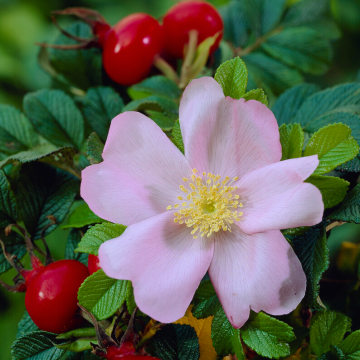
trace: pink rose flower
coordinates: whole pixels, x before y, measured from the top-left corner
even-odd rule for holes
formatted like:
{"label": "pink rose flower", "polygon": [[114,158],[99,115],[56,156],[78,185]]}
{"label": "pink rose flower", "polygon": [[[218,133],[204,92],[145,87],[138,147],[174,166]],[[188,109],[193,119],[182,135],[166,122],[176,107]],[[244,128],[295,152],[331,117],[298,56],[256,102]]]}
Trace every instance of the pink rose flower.
{"label": "pink rose flower", "polygon": [[132,281],[136,303],[143,312],[160,322],[173,322],[184,315],[203,276],[208,272],[227,317],[235,328],[241,327],[249,317],[250,309],[276,315],[286,314],[295,309],[305,294],[306,280],[301,264],[280,229],[314,225],[321,222],[324,208],[320,192],[315,186],[304,182],[318,166],[318,155],[282,161],[278,125],[272,112],[262,103],[252,100],[225,98],[221,86],[212,78],[205,77],[192,81],[183,94],[180,106],[180,123],[185,149],[185,157],[152,120],[138,112],[126,112],[113,119],[103,153],[103,162],[86,168],[82,174],[81,195],[95,213],[108,221],[129,226],[119,238],[105,242],[99,249],[100,265],[109,277]]}

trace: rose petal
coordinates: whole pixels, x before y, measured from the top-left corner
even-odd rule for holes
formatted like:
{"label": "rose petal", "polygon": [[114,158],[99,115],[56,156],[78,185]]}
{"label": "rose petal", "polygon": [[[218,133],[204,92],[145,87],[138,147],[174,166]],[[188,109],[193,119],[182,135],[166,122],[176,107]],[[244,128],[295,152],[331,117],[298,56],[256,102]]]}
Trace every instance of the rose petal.
{"label": "rose petal", "polygon": [[152,120],[137,112],[126,112],[113,119],[103,153],[104,162],[99,165],[93,165],[82,171],[81,195],[97,215],[107,220],[128,225],[138,222],[165,211],[168,205],[172,205],[178,202],[177,198],[181,193],[179,186],[183,184],[182,177],[190,175],[191,169],[183,155]]}
{"label": "rose petal", "polygon": [[192,167],[197,168],[200,172],[204,171],[230,177],[241,176],[250,171],[281,160],[281,149],[278,126],[273,113],[262,103],[252,100],[245,102],[245,99],[235,100],[228,97],[225,99],[220,85],[212,78],[204,77],[192,81],[185,90],[180,105],[180,122],[185,148],[185,155]]}
{"label": "rose petal", "polygon": [[243,203],[242,211],[243,215],[241,219],[237,224],[243,231],[249,234],[266,231],[298,227],[299,226],[311,226],[321,222],[324,209],[321,193],[315,186],[303,182],[316,168],[319,162],[316,155],[307,157],[282,161],[251,172],[247,174],[234,185],[238,186],[237,194],[239,194],[241,203]]}
{"label": "rose petal", "polygon": [[250,235],[241,232],[239,228],[234,226],[231,233],[227,232],[218,232],[215,237],[215,243],[214,256],[209,269],[209,275],[230,323],[236,328],[240,327],[248,320],[250,309],[258,312],[262,310],[273,315],[287,314],[295,309],[304,296],[306,288],[306,278],[301,265],[293,250],[280,231],[272,231]]}
{"label": "rose petal", "polygon": [[99,250],[100,265],[108,276],[119,279],[131,280],[134,288],[135,300],[141,311],[161,322],[174,322],[184,315],[201,280],[207,271],[213,255],[213,241],[208,239],[194,239],[190,233],[191,230],[184,225],[175,224],[173,212],[169,211],[128,227],[120,237],[103,243]]}

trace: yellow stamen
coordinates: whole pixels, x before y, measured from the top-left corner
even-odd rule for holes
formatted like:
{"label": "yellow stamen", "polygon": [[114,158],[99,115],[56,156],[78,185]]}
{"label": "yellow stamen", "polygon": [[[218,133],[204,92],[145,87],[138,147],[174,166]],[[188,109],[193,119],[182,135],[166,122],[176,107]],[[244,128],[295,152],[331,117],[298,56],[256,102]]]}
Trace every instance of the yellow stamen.
{"label": "yellow stamen", "polygon": [[[230,183],[230,177],[226,176],[221,182],[220,180],[222,176],[204,172],[200,176],[197,169],[193,169],[190,178],[183,177],[186,186],[180,184],[180,190],[187,195],[185,199],[189,201],[180,203],[182,204],[168,205],[167,210],[182,207],[180,211],[175,213],[174,223],[184,224],[188,227],[193,227],[191,233],[195,239],[199,237],[210,237],[213,233],[221,230],[231,232],[231,225],[236,221],[241,220],[242,212],[233,211],[239,207],[243,207],[242,203],[238,201],[239,195],[232,193],[238,188],[231,186],[232,182],[238,180],[238,177],[233,178]],[[182,201],[184,197],[178,196],[178,200]]]}

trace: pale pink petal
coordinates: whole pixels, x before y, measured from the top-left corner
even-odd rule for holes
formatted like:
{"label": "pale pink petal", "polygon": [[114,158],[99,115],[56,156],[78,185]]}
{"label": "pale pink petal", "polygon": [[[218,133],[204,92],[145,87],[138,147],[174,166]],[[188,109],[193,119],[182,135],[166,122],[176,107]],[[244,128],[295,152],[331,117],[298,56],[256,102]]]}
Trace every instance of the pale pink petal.
{"label": "pale pink petal", "polygon": [[115,167],[111,165],[109,161],[104,161],[102,163],[90,166],[83,170],[81,188],[81,196],[95,213],[102,218],[115,223],[128,224],[132,224],[146,219],[163,212],[170,200],[161,188],[149,189],[142,183],[131,177],[124,172],[120,171]]}
{"label": "pale pink petal", "polygon": [[201,280],[207,271],[213,255],[214,244],[212,239],[194,239],[190,232],[192,230],[183,225],[175,224],[173,212],[169,211],[128,227],[120,237],[106,242],[99,249],[100,264],[107,275],[113,278],[131,280],[134,288],[135,300],[141,311],[159,321],[166,323],[176,321],[184,315]]}
{"label": "pale pink petal", "polygon": [[251,172],[247,174],[235,184],[238,188],[237,193],[240,197],[240,202],[243,204],[241,220],[235,223],[245,232],[250,234],[272,230],[291,228],[302,226],[311,226],[321,222],[324,209],[321,193],[315,186],[303,182],[316,168],[319,162],[317,155],[307,157],[288,160],[269,165]]}
{"label": "pale pink petal", "polygon": [[180,193],[179,186],[183,183],[182,178],[191,174],[191,168],[183,155],[152,120],[137,112],[126,112],[113,118],[103,154],[104,162],[99,165],[93,165],[85,169],[82,173],[81,195],[97,215],[107,220],[128,225],[138,222],[165,211],[168,205],[174,205],[177,201],[177,197]]}
{"label": "pale pink petal", "polygon": [[228,97],[224,98],[220,85],[212,78],[204,77],[192,81],[185,90],[180,105],[180,124],[184,142],[185,154],[190,164],[201,172],[210,172],[217,175],[233,177],[243,175],[247,172],[281,160],[281,149],[278,126],[273,113],[262,103],[252,100],[245,102],[244,99],[236,100]]}
{"label": "pale pink petal", "polygon": [[279,230],[251,235],[244,234],[238,227],[233,227],[231,232],[216,232],[214,255],[209,270],[209,275],[226,314],[231,324],[236,328],[240,327],[248,320],[250,308],[256,312],[262,310],[273,315],[280,315],[289,313],[295,309],[304,296],[306,288],[306,278],[301,265],[293,250]]}

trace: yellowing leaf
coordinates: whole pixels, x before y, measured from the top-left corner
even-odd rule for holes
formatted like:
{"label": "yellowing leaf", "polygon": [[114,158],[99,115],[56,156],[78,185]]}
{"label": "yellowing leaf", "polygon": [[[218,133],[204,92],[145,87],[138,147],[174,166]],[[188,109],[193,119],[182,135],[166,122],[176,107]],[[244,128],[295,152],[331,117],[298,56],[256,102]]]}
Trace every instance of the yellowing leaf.
{"label": "yellowing leaf", "polygon": [[192,305],[187,310],[187,311],[184,317],[175,322],[175,324],[189,325],[194,328],[199,339],[200,351],[200,360],[217,360],[217,354],[213,346],[211,336],[211,327],[213,316],[209,317],[205,319],[196,319],[193,315],[191,311]]}

